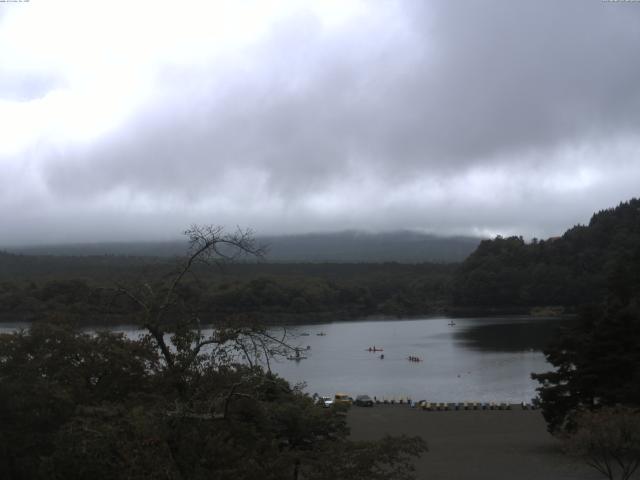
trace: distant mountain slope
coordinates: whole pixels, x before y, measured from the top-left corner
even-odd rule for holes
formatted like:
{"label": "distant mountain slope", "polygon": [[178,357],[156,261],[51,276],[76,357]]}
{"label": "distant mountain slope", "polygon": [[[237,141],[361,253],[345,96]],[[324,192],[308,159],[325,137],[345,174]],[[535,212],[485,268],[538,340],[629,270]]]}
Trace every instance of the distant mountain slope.
{"label": "distant mountain slope", "polygon": [[404,263],[433,262],[458,262],[463,260],[479,245],[480,239],[471,237],[442,237],[407,231],[380,233],[368,233],[353,231],[335,233],[264,237],[264,241],[270,246],[268,260],[282,262],[390,262],[394,261]]}
{"label": "distant mountain slope", "polygon": [[9,282],[38,279],[53,279],[90,278],[101,281],[118,276],[136,275],[142,272],[155,270],[159,272],[166,271],[169,260],[156,257],[142,257],[107,255],[83,256],[79,255],[75,256],[23,254],[17,254],[0,251],[0,282]]}
{"label": "distant mountain slope", "polygon": [[633,199],[614,208],[603,210],[593,215],[588,226],[575,226],[559,237],[525,243],[522,237],[498,238],[481,242],[476,251],[466,259],[457,271],[454,282],[454,304],[458,306],[528,306],[557,305],[572,306],[601,301],[613,289],[626,295],[637,295],[640,284],[640,199]]}
{"label": "distant mountain slope", "polygon": [[[259,238],[260,243],[268,245],[268,254],[266,260],[270,262],[388,262],[410,263],[431,262],[458,262],[464,260],[478,245],[481,239],[472,237],[442,237],[407,231],[380,233],[368,233],[352,231],[345,232],[279,236],[267,236]],[[59,255],[72,256],[105,255],[151,256],[164,257],[185,254],[186,242],[175,241],[171,242],[104,243],[67,245],[61,245],[6,249],[11,252],[32,255]]]}

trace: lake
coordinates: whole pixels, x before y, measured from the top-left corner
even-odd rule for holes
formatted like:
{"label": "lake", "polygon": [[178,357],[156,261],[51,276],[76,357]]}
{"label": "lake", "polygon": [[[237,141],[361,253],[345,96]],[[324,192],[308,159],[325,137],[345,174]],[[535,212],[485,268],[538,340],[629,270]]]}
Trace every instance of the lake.
{"label": "lake", "polygon": [[[529,378],[532,372],[542,372],[551,369],[541,351],[545,344],[566,321],[534,318],[495,318],[455,319],[455,325],[449,325],[450,318],[430,318],[426,319],[346,322],[290,327],[291,333],[296,335],[296,343],[304,348],[309,344],[308,358],[300,361],[280,360],[271,367],[291,382],[306,382],[308,393],[332,394],[338,391],[355,395],[366,394],[380,398],[405,397],[441,402],[482,401],[518,402],[531,400],[535,395],[538,384]],[[385,351],[373,353],[366,350],[373,345]],[[420,362],[409,362],[408,356],[420,357]],[[326,336],[316,336],[323,331]],[[307,332],[310,336],[299,336]]]}
{"label": "lake", "polygon": [[[542,372],[551,369],[541,351],[546,342],[553,337],[558,327],[566,324],[568,320],[514,317],[510,318],[476,318],[454,319],[455,325],[449,325],[450,318],[432,318],[404,320],[350,321],[287,327],[291,344],[302,347],[307,358],[299,361],[281,359],[272,362],[272,369],[292,383],[306,382],[306,392],[332,396],[335,392],[346,392],[353,396],[364,394],[381,398],[404,397],[440,402],[480,401],[513,402],[529,401],[535,396],[537,383],[530,379],[531,372]],[[0,332],[12,330],[21,325],[0,325]],[[134,329],[123,329],[130,337],[135,337],[138,331]],[[370,345],[385,349],[381,352],[368,352]],[[420,362],[409,362],[408,356],[420,357]]]}

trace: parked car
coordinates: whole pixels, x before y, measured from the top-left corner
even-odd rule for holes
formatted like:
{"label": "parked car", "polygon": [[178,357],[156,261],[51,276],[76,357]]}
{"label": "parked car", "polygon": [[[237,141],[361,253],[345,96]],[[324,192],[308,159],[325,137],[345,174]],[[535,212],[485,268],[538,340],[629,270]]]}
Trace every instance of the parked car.
{"label": "parked car", "polygon": [[336,393],[334,398],[333,403],[337,404],[352,405],[353,401],[353,400],[348,394],[342,393]]}
{"label": "parked car", "polygon": [[322,405],[323,407],[327,408],[331,407],[333,403],[333,399],[329,396],[319,396],[317,399],[318,404]]}
{"label": "parked car", "polygon": [[355,405],[360,406],[371,407],[374,405],[374,401],[367,395],[358,395],[355,400]]}

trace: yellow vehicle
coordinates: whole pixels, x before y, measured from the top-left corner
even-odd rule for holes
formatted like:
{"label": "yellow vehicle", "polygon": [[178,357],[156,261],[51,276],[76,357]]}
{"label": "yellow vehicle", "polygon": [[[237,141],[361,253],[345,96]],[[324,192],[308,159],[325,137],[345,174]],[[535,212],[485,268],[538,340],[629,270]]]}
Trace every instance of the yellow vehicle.
{"label": "yellow vehicle", "polygon": [[350,405],[353,403],[353,399],[347,394],[343,393],[336,393],[334,399],[334,404],[341,404]]}

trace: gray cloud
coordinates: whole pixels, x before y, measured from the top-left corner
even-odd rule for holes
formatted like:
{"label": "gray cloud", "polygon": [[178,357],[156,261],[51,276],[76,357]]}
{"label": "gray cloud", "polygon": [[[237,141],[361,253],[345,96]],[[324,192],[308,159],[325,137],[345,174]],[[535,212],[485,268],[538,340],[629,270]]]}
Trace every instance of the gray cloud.
{"label": "gray cloud", "polygon": [[5,100],[12,100],[25,101],[40,98],[53,89],[60,85],[60,80],[49,74],[44,73],[25,72],[17,73],[4,71],[0,67],[0,99]]}
{"label": "gray cloud", "polygon": [[640,6],[596,1],[482,2],[400,1],[402,14],[387,24],[376,19],[354,22],[346,29],[327,31],[312,15],[298,15],[282,20],[262,43],[214,65],[158,67],[152,99],[118,128],[91,143],[36,151],[33,161],[45,193],[33,194],[33,202],[51,201],[43,215],[66,224],[82,217],[81,225],[98,224],[91,216],[99,213],[109,226],[86,233],[76,225],[72,235],[158,235],[194,220],[250,224],[269,233],[350,228],[385,229],[409,227],[444,233],[457,232],[552,234],[587,218],[594,209],[607,207],[636,194],[640,173],[638,130],[640,126]]}

